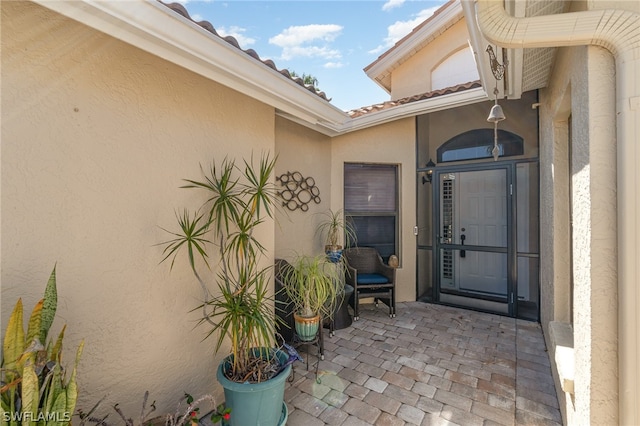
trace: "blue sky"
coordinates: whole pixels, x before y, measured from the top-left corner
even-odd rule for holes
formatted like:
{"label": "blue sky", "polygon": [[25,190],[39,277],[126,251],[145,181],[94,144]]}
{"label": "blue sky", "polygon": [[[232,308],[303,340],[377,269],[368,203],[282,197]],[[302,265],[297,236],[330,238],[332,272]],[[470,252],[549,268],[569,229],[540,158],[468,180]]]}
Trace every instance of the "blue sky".
{"label": "blue sky", "polygon": [[332,99],[331,103],[342,110],[348,110],[389,100],[389,95],[364,73],[363,68],[370,64],[439,8],[445,1],[415,1],[398,0],[378,1],[359,0],[345,1],[338,0],[326,1],[263,1],[180,0],[193,19],[209,21],[222,36],[233,35],[244,49],[252,48],[264,59],[272,59],[278,68],[295,71],[299,75],[310,74],[318,79],[318,87]]}

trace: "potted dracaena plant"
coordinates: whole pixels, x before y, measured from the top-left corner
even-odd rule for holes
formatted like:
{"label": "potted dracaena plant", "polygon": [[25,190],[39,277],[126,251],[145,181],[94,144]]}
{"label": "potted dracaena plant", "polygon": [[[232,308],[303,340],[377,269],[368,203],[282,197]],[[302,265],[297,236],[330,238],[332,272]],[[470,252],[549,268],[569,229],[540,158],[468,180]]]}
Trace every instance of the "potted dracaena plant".
{"label": "potted dracaena plant", "polygon": [[295,329],[298,337],[301,341],[311,341],[315,339],[323,319],[332,317],[333,313],[344,295],[344,285],[341,278],[343,262],[334,263],[330,261],[327,256],[323,255],[314,256],[300,255],[293,260],[282,272],[283,277],[282,281],[284,290],[293,304]]}
{"label": "potted dracaena plant", "polygon": [[341,261],[343,247],[339,240],[342,236],[347,245],[351,245],[356,243],[357,237],[355,229],[351,223],[345,219],[343,210],[332,211],[331,209],[322,213],[322,218],[316,229],[316,233],[321,235],[325,242],[325,252],[331,262],[335,263]]}
{"label": "potted dracaena plant", "polygon": [[[226,339],[230,343],[231,353],[218,365],[217,378],[224,389],[226,406],[233,410],[229,424],[242,426],[250,424],[277,425],[286,414],[286,406],[283,402],[285,381],[291,370],[288,353],[275,347],[276,321],[273,299],[269,291],[270,267],[262,267],[260,261],[266,250],[256,237],[256,228],[274,215],[276,191],[271,181],[276,159],[264,153],[258,162],[244,160],[242,164],[226,158],[219,164],[213,161],[203,180],[187,180],[184,187],[201,191],[206,201],[196,213],[183,212],[176,214],[180,230],[164,243],[163,261],[171,260],[172,268],[178,253],[184,250],[190,267],[203,292],[203,303],[197,309],[202,309],[201,323],[210,326],[207,336],[216,336],[215,353],[221,349]],[[210,249],[217,246],[218,265],[213,272],[209,266],[213,254]],[[204,273],[208,268],[214,288],[207,285]]]}

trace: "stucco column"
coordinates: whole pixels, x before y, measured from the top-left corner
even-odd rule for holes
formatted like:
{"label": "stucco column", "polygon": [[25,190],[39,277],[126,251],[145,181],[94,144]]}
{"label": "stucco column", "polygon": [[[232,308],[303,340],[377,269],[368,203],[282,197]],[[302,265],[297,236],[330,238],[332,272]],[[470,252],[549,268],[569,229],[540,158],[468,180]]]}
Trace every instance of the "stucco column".
{"label": "stucco column", "polygon": [[575,375],[575,424],[618,424],[617,338],[616,185],[616,151],[615,106],[614,79],[615,72],[612,56],[603,48],[592,46],[581,49],[580,66],[573,71],[572,83],[572,171],[574,295],[573,316]]}
{"label": "stucco column", "polygon": [[[640,214],[640,175],[637,168],[640,163],[639,135],[640,107],[640,14],[627,10],[594,10],[526,18],[515,18],[507,14],[502,0],[477,0],[477,16],[479,26],[486,39],[502,47],[518,48],[596,45],[604,47],[614,55],[616,68],[616,92],[617,169],[618,305],[619,333],[618,337],[619,401],[619,420],[621,424],[640,425],[640,367],[640,315],[637,310],[640,303]],[[592,2],[589,7],[597,7],[599,2]],[[626,2],[618,2],[622,8]]]}

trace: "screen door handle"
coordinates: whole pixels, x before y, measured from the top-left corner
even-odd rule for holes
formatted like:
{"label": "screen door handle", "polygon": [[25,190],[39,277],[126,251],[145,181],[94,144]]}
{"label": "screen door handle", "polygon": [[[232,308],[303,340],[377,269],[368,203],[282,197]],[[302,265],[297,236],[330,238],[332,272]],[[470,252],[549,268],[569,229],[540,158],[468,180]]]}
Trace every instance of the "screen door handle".
{"label": "screen door handle", "polygon": [[[466,236],[463,234],[460,235],[461,245],[464,245],[464,240],[465,242]],[[460,256],[461,258],[465,258],[466,256],[466,250],[460,250]]]}

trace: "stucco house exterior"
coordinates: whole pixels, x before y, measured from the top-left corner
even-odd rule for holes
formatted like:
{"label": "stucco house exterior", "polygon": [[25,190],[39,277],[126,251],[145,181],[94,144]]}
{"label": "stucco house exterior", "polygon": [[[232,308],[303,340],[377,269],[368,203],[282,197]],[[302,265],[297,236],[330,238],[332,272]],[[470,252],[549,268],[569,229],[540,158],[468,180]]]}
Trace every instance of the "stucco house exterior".
{"label": "stucco house exterior", "polygon": [[[260,230],[270,261],[302,252],[321,252],[324,243],[314,234],[320,212],[343,208],[359,220],[350,195],[356,183],[382,170],[392,177],[392,204],[377,223],[392,223],[382,249],[399,256],[397,300],[452,304],[542,323],[563,417],[567,424],[640,424],[640,318],[636,307],[640,302],[639,132],[640,112],[640,4],[624,1],[552,2],[542,1],[452,0],[363,71],[390,94],[388,101],[349,112],[338,110],[323,95],[305,87],[274,64],[220,36],[210,24],[193,22],[184,7],[153,1],[118,2],[56,1],[1,2],[1,272],[3,325],[18,296],[28,308],[40,297],[50,270],[57,264],[59,303],[57,325],[67,324],[67,348],[86,340],[79,380],[83,390],[79,406],[88,406],[107,394],[116,402],[134,407],[147,389],[165,411],[187,390],[194,394],[216,392],[213,344],[195,327],[200,293],[186,265],[160,266],[161,246],[178,206],[198,207],[200,203],[179,187],[184,179],[199,177],[200,165],[223,156],[243,158],[266,151],[279,155],[274,178],[294,172],[312,178],[322,201],[308,203],[308,211],[284,209]],[[497,97],[506,117],[496,128],[486,119]],[[476,288],[466,285],[480,266],[489,280]],[[473,229],[496,229],[484,238]],[[501,79],[493,75],[497,65],[505,68]],[[469,211],[485,211],[478,219]],[[489,153],[496,143],[498,158]]]}

